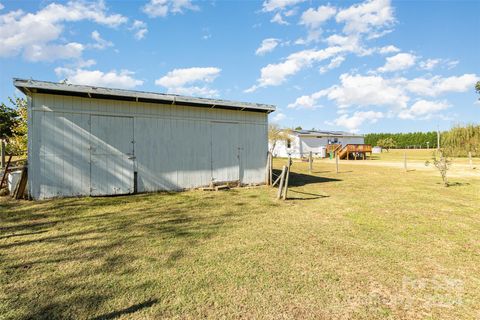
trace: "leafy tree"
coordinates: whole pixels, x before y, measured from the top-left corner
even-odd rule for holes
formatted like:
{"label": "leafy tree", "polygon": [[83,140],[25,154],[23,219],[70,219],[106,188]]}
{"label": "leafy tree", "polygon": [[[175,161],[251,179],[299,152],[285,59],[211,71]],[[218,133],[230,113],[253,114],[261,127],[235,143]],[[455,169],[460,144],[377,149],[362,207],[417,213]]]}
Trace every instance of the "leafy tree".
{"label": "leafy tree", "polygon": [[13,128],[15,124],[17,121],[18,114],[16,110],[2,103],[0,106],[0,139],[7,139],[13,136]]}
{"label": "leafy tree", "polygon": [[[480,81],[477,81],[476,86],[475,84],[475,89],[479,95],[480,93]],[[480,101],[480,98],[479,99]]]}
{"label": "leafy tree", "polygon": [[387,152],[389,152],[389,149],[396,147],[396,142],[392,139],[394,138],[389,137],[389,138],[382,139],[378,141],[377,142],[378,146],[382,147],[382,149],[387,149]]}
{"label": "leafy tree", "polygon": [[2,103],[0,107],[0,138],[7,140],[7,152],[15,154],[22,154],[26,152],[27,146],[27,102],[25,98],[14,98],[16,99],[9,98],[10,102],[14,107],[9,107]]}
{"label": "leafy tree", "polygon": [[[440,149],[438,153],[434,153],[432,160],[434,166],[436,167],[440,174],[445,187],[449,186],[448,178],[447,177],[447,173],[450,167],[452,161],[450,159],[445,149]],[[430,161],[426,161],[424,165],[429,166],[430,165]]]}
{"label": "leafy tree", "polygon": [[13,133],[12,137],[9,140],[9,150],[10,152],[18,155],[22,154],[26,154],[27,148],[27,140],[28,136],[27,134],[28,130],[27,121],[27,103],[26,99],[22,98],[15,98],[15,100],[11,99],[10,100],[16,107],[17,116],[17,120],[14,124],[12,129]]}
{"label": "leafy tree", "polygon": [[296,126],[294,130],[302,130],[302,127],[301,126],[297,126],[297,128]]}

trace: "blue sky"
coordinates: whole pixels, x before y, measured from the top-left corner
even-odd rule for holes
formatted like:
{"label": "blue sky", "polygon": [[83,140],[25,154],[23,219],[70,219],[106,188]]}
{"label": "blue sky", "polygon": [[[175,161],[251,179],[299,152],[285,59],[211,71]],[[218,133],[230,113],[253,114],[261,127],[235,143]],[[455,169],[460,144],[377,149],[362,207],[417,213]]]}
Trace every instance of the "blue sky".
{"label": "blue sky", "polygon": [[0,99],[5,102],[8,96],[21,95],[12,87],[12,77],[17,77],[74,83],[201,96],[274,104],[278,109],[269,119],[287,127],[348,130],[361,133],[423,131],[449,128],[454,123],[480,122],[480,105],[473,84],[480,79],[479,39],[480,21],[480,1],[313,1],[291,0],[231,1],[152,0],[138,1],[0,1]]}

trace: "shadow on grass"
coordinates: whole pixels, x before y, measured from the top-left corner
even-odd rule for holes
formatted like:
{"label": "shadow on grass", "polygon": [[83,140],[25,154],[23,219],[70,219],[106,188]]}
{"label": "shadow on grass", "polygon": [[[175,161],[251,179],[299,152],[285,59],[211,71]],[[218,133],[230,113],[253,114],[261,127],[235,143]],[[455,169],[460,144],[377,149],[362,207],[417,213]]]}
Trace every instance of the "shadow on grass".
{"label": "shadow on grass", "polygon": [[[324,195],[311,193],[294,190],[289,190],[289,195],[288,200],[312,200],[324,198],[330,197],[328,195]],[[306,195],[310,197],[293,197],[291,196],[292,192],[293,194],[297,194]]]}
{"label": "shadow on grass", "polygon": [[324,183],[331,182],[341,181],[341,180],[333,178],[322,177],[294,172],[290,172],[289,182],[289,186],[294,187],[304,186],[310,184]]}
{"label": "shadow on grass", "polygon": [[457,182],[451,182],[453,183],[449,183],[448,186],[449,187],[455,187],[466,186],[470,185],[470,183],[466,183],[465,181],[465,183]]}
{"label": "shadow on grass", "polygon": [[136,304],[124,309],[106,314],[98,316],[99,317],[92,318],[92,320],[108,320],[117,318],[121,316],[131,314],[136,312],[142,309],[148,308],[152,306],[159,301],[156,299],[152,299],[146,301],[142,303]]}
{"label": "shadow on grass", "polygon": [[[105,303],[120,298],[119,294],[132,290],[132,283],[123,279],[132,279],[141,274],[143,266],[156,269],[177,268],[184,258],[190,256],[190,252],[218,233],[235,227],[246,215],[259,213],[244,207],[249,205],[247,201],[239,202],[244,205],[221,207],[239,200],[233,192],[204,198],[196,194],[155,194],[110,198],[59,199],[41,202],[2,202],[0,217],[1,254],[0,268],[6,271],[9,280],[1,286],[8,292],[1,310],[18,310],[17,318],[46,319],[63,319],[72,318],[72,312],[79,312],[81,318],[89,315],[100,314]],[[150,300],[101,316],[94,319],[114,319],[154,305],[158,300]],[[38,277],[39,286],[50,288],[38,296],[38,287],[31,285],[31,279]],[[157,278],[150,280],[156,286]]]}

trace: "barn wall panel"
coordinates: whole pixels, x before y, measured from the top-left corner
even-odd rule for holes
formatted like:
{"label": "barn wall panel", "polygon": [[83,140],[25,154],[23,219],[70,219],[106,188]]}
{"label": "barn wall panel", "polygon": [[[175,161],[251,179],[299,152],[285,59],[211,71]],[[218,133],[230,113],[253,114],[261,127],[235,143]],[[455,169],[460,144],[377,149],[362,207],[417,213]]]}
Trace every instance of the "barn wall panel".
{"label": "barn wall panel", "polygon": [[[60,96],[44,94],[34,94],[30,111],[32,137],[29,151],[31,158],[29,183],[32,196],[37,199],[64,196],[89,195],[91,186],[90,176],[91,164],[91,129],[90,118],[94,115],[126,116],[134,118],[134,169],[138,174],[138,192],[166,190],[177,190],[208,185],[212,179],[213,165],[217,167],[227,179],[240,179],[244,183],[263,183],[267,148],[267,115],[263,113],[245,112],[241,111],[143,103]],[[212,149],[212,122],[227,122],[226,127],[219,136],[220,146]]]}

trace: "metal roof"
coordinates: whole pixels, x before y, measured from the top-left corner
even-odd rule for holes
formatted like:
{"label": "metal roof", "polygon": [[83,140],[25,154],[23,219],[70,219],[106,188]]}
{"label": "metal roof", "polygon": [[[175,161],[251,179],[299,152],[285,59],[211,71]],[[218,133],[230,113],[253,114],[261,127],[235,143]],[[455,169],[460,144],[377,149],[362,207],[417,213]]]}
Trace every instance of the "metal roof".
{"label": "metal roof", "polygon": [[362,137],[364,136],[360,134],[356,134],[343,131],[339,131],[309,130],[294,130],[293,133],[297,135],[306,136],[328,136],[339,137],[343,136],[354,137]]}
{"label": "metal roof", "polygon": [[204,98],[193,97],[171,94],[165,94],[159,93],[100,87],[43,81],[14,78],[13,81],[14,86],[27,95],[34,93],[39,93],[61,95],[85,97],[116,100],[155,103],[202,107],[228,109],[247,111],[272,113],[276,109],[274,105],[242,102]]}

